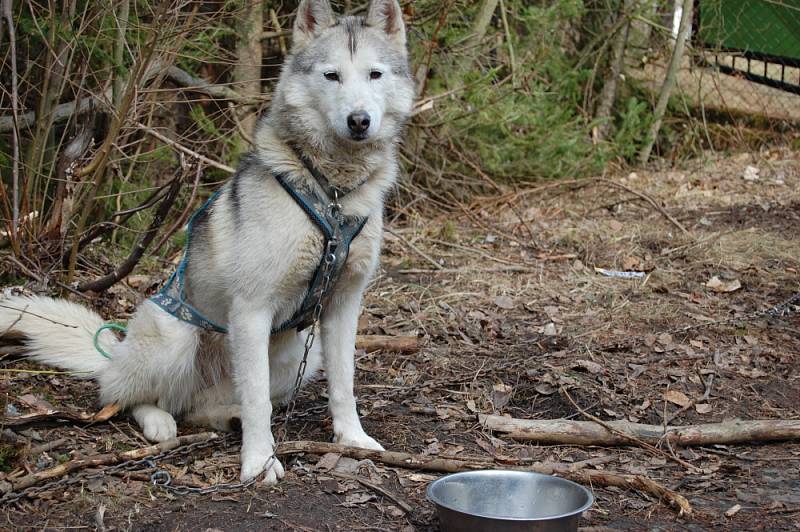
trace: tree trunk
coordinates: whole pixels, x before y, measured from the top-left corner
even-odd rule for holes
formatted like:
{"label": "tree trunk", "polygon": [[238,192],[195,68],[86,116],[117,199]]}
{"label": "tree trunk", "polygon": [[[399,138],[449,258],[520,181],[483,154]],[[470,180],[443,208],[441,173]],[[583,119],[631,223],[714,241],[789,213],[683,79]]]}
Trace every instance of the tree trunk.
{"label": "tree trunk", "polygon": [[640,153],[639,163],[643,165],[648,162],[659,131],[662,123],[663,118],[677,75],[683,55],[690,28],[693,8],[693,0],[683,0],[683,10],[678,34],[667,71],[654,112],[654,121],[646,136],[644,145]]}
{"label": "tree trunk", "polygon": [[632,0],[621,0],[619,6],[618,20],[624,20],[615,37],[612,49],[608,73],[601,92],[600,101],[596,113],[596,118],[600,120],[597,130],[596,141],[601,142],[605,141],[611,128],[611,113],[616,100],[619,82],[624,72],[625,52],[629,35]]}
{"label": "tree trunk", "polygon": [[468,70],[476,56],[476,51],[479,47],[481,42],[485,36],[493,15],[497,8],[499,0],[483,0],[472,26],[469,36],[465,42],[466,53],[464,53],[459,65],[461,70]]}
{"label": "tree trunk", "polygon": [[124,59],[126,44],[126,36],[129,16],[130,0],[121,0],[116,17],[117,30],[117,34],[114,51],[114,68],[113,95],[112,99],[114,108],[118,109],[121,105],[124,88]]}
{"label": "tree trunk", "polygon": [[[261,83],[262,47],[261,38],[263,27],[263,20],[264,6],[261,0],[241,0],[241,14],[237,19],[238,31],[236,49],[237,62],[233,70],[233,79],[236,90],[241,96],[256,98],[261,94]],[[243,106],[236,111],[245,135],[252,136],[257,117],[255,111],[248,106]]]}

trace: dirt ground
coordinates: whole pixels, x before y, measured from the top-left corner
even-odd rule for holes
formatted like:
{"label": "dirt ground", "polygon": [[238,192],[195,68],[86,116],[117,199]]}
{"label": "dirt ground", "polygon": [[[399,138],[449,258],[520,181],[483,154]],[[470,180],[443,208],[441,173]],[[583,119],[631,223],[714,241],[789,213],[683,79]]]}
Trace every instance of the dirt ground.
{"label": "dirt ground", "polygon": [[[800,530],[800,442],[666,449],[667,455],[688,462],[694,469],[637,446],[613,447],[519,443],[481,428],[476,413],[495,413],[528,419],[585,418],[569,399],[600,419],[671,425],[716,422],[728,419],[800,419],[800,316],[797,305],[781,317],[763,317],[681,333],[667,331],[764,310],[800,291],[800,153],[779,149],[756,154],[710,156],[667,171],[614,175],[614,181],[651,197],[688,230],[688,235],[638,196],[600,182],[533,185],[475,201],[447,214],[427,215],[421,204],[434,211],[436,198],[423,199],[411,208],[391,211],[380,275],[369,289],[361,322],[361,334],[418,335],[422,346],[417,353],[357,352],[357,395],[366,430],[389,449],[432,455],[493,457],[505,463],[594,461],[594,469],[646,476],[687,497],[695,512],[687,517],[650,495],[638,491],[594,486],[595,504],[581,522],[589,530]],[[152,487],[145,481],[152,469],[73,483],[2,508],[4,529],[193,530],[438,530],[438,520],[424,490],[439,474],[341,458],[303,455],[284,460],[288,476],[276,487],[207,495],[175,495]],[[3,480],[83,456],[146,445],[132,420],[120,415],[105,423],[34,425],[14,432],[30,444],[3,444]],[[17,398],[27,394],[59,408],[92,412],[98,409],[94,386],[63,375],[2,372],[2,389],[8,415],[34,410]],[[237,479],[238,445],[234,441],[160,464],[178,481],[199,486]],[[288,437],[293,440],[329,441],[331,432],[323,378],[302,392]],[[96,304],[121,317],[162,277],[139,276]],[[644,278],[624,279],[600,275],[595,268],[646,272]],[[5,368],[34,370],[35,366],[8,356],[1,362]],[[56,448],[33,455],[29,447],[55,441]],[[342,477],[359,477],[381,489]],[[182,426],[181,435],[199,431]]]}

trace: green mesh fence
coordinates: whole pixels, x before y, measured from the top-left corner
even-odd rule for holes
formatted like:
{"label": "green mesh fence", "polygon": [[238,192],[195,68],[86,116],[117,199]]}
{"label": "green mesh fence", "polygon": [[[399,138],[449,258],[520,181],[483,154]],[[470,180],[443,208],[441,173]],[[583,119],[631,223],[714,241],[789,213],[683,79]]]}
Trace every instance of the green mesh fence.
{"label": "green mesh fence", "polygon": [[758,55],[770,56],[777,60],[785,59],[792,63],[800,63],[800,0],[699,0],[698,5],[697,30],[701,41],[707,46],[723,49],[735,50]]}
{"label": "green mesh fence", "polygon": [[711,59],[706,55],[705,64],[710,63],[723,73],[742,77],[749,81],[785,91],[800,96],[800,0],[695,0],[694,41],[697,46],[713,54]]}

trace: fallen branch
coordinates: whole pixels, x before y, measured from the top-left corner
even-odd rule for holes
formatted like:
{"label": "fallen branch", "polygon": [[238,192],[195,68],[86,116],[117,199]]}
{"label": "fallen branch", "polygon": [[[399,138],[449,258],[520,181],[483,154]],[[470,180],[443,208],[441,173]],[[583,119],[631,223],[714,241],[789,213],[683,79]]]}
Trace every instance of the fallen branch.
{"label": "fallen branch", "polygon": [[608,429],[593,421],[577,421],[561,419],[549,420],[528,420],[481,414],[479,420],[482,426],[491,430],[503,433],[516,440],[555,444],[588,445],[606,445],[611,446],[631,444],[631,437],[655,445],[667,440],[671,445],[684,446],[723,445],[756,442],[770,442],[800,440],[800,420],[730,420],[719,423],[667,427],[665,432],[664,426],[633,423],[626,421],[612,421],[604,422],[614,430]]}
{"label": "fallen branch", "polygon": [[671,223],[685,234],[691,236],[688,230],[676,219],[670,214],[650,196],[641,192],[635,190],[627,186],[609,179],[603,178],[597,178],[595,181],[627,192],[643,200],[649,204],[655,209]]}
{"label": "fallen branch", "polygon": [[162,453],[179,447],[218,438],[216,433],[207,432],[179,437],[154,445],[125,452],[102,454],[74,460],[10,481],[11,491],[17,491],[25,489],[44,481],[60,477],[80,469],[116,464],[130,460],[137,460]]}
{"label": "fallen branch", "polygon": [[[165,73],[167,78],[185,90],[205,94],[215,99],[229,100],[244,104],[252,104],[261,102],[269,99],[269,95],[263,95],[256,98],[244,97],[236,91],[228,86],[209,83],[175,66],[170,66]],[[97,107],[108,107],[113,95],[113,91],[110,87],[97,96],[91,96],[57,105],[52,109],[52,123],[58,123],[66,120],[75,115],[84,114]],[[37,118],[36,113],[33,111],[17,116],[17,127],[21,129],[35,125]],[[145,83],[155,77],[165,69],[163,63],[157,62],[147,70],[143,79]],[[0,134],[14,130],[14,116],[0,116]]]}
{"label": "fallen branch", "polygon": [[3,426],[10,427],[16,427],[25,426],[37,423],[46,423],[56,421],[68,421],[78,423],[86,423],[91,424],[106,421],[116,415],[120,410],[118,403],[113,403],[104,407],[95,414],[90,414],[82,412],[74,412],[62,410],[45,410],[23,415],[3,418],[2,421]]}
{"label": "fallen branch", "polygon": [[376,335],[357,335],[355,345],[357,349],[362,349],[367,352],[377,351],[377,350],[407,354],[419,351],[420,347],[420,342],[418,337],[414,336],[398,336]]}
{"label": "fallen branch", "polygon": [[687,499],[679,494],[642,475],[631,475],[592,470],[575,470],[575,464],[559,463],[535,463],[522,466],[474,456],[461,456],[457,458],[446,458],[393,451],[377,451],[345,446],[333,443],[304,441],[291,441],[280,444],[276,452],[278,456],[308,453],[322,455],[329,453],[335,453],[359,460],[367,459],[388,465],[409,469],[446,473],[497,468],[500,463],[504,468],[535,472],[550,475],[558,475],[573,481],[592,486],[611,486],[634,489],[657,497],[678,508],[681,514],[692,514],[692,508]]}
{"label": "fallen branch", "polygon": [[587,412],[578,405],[563,386],[560,390],[573,406],[583,415],[612,433],[616,434],[632,443],[641,447],[655,455],[660,456],[673,461],[685,467],[690,471],[697,472],[697,468],[673,453],[668,453],[653,445],[623,431],[618,431],[606,422]]}
{"label": "fallen branch", "polygon": [[128,275],[140,261],[145,251],[157,233],[172,206],[177,198],[181,183],[181,178],[175,178],[158,208],[148,228],[140,237],[127,259],[111,272],[97,279],[79,284],[76,288],[82,292],[90,291],[95,292],[101,292],[107,289]]}
{"label": "fallen branch", "polygon": [[405,513],[410,513],[413,509],[406,501],[402,500],[399,496],[383,487],[368,480],[360,476],[343,473],[334,470],[327,473],[336,477],[357,482],[388,498],[398,505]]}

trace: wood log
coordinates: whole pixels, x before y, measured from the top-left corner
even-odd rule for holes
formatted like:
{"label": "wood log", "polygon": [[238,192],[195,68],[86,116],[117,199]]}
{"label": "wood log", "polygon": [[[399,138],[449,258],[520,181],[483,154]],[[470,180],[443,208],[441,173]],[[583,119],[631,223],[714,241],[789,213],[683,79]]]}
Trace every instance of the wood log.
{"label": "wood log", "polygon": [[418,337],[414,336],[398,336],[376,335],[358,335],[356,339],[356,348],[365,350],[367,352],[377,351],[378,350],[408,354],[417,352],[420,348],[420,341]]}
{"label": "wood log", "polygon": [[[634,423],[626,421],[613,421],[605,422],[608,426],[621,433],[654,445],[658,444],[666,438],[671,445],[688,446],[747,443],[756,441],[767,442],[800,440],[800,420],[746,420],[734,419],[716,423],[667,427],[666,432],[663,426]],[[551,420],[528,420],[481,414],[479,420],[482,426],[491,430],[503,433],[516,440],[556,444],[591,445],[631,445],[631,440],[623,435],[612,432],[594,421],[579,421],[559,419]]]}
{"label": "wood log", "polygon": [[[614,473],[609,471],[601,471],[576,468],[576,464],[562,463],[533,463],[522,465],[474,456],[460,456],[456,458],[447,458],[394,451],[377,451],[345,446],[333,443],[304,441],[291,441],[280,444],[276,452],[278,456],[308,453],[321,455],[333,453],[359,460],[367,459],[389,465],[409,469],[445,473],[498,468],[528,471],[551,475],[556,475],[589,486],[612,486],[637,490],[667,501],[672,506],[677,507],[682,515],[692,513],[692,507],[686,498],[645,476]],[[583,465],[590,465],[594,462],[588,459]]]}

